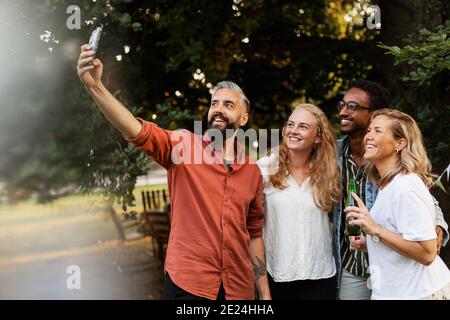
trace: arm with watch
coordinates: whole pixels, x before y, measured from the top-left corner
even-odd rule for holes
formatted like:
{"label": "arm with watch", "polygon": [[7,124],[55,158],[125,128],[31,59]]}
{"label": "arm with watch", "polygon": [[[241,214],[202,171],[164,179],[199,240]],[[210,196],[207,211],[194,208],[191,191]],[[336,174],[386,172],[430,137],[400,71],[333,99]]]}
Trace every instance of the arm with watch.
{"label": "arm with watch", "polygon": [[[353,195],[357,202],[358,206],[348,207],[344,210],[347,214],[347,219],[356,218],[348,222],[349,224],[360,225],[367,237],[370,236],[372,241],[382,243],[405,257],[412,259],[424,265],[428,265],[432,263],[437,255],[436,244],[436,239],[421,241],[413,241],[405,240],[402,235],[390,231],[374,221],[369,212],[362,201],[354,192]],[[365,239],[361,236],[360,239],[352,239],[351,245],[359,250],[364,251],[365,243]]]}

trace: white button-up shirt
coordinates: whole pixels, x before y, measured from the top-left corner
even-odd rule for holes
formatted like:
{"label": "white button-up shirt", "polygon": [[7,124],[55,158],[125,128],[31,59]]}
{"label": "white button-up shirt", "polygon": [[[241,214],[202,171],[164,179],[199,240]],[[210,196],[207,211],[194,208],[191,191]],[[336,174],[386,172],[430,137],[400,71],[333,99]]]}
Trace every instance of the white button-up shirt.
{"label": "white button-up shirt", "polygon": [[[289,175],[286,182],[288,186],[282,190],[267,185],[264,190],[266,205],[266,213],[265,224],[263,228],[263,237],[266,249],[267,270],[276,282],[285,282],[299,280],[309,280],[329,278],[335,275],[336,271],[332,248],[332,238],[328,214],[316,206],[308,178],[300,185],[296,182],[295,178]],[[257,161],[265,182],[269,181],[270,162],[276,159],[265,157]]]}

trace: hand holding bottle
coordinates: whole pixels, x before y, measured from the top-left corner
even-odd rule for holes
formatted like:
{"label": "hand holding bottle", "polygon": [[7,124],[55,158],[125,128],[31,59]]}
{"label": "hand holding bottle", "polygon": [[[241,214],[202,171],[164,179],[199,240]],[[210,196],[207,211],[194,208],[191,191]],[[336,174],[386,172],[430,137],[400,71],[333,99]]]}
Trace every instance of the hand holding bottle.
{"label": "hand holding bottle", "polygon": [[[358,236],[362,234],[362,231],[360,226],[356,225],[351,225],[347,222],[354,219],[352,218],[346,217],[346,221],[347,223],[346,227],[345,232],[348,236]],[[350,179],[349,184],[349,188],[347,193],[346,206],[347,207],[354,206],[355,204],[353,196],[352,198],[352,193],[356,193],[356,183],[354,179]]]}
{"label": "hand holding bottle", "polygon": [[360,226],[365,234],[372,235],[376,233],[378,229],[378,224],[374,221],[369,212],[367,208],[359,197],[353,192],[351,194],[357,203],[357,206],[349,206],[343,210],[346,214],[346,219],[349,226]]}
{"label": "hand holding bottle", "polygon": [[366,237],[363,235],[359,235],[361,236],[351,236],[349,237],[350,241],[350,247],[353,249],[363,252],[367,252],[367,250]]}

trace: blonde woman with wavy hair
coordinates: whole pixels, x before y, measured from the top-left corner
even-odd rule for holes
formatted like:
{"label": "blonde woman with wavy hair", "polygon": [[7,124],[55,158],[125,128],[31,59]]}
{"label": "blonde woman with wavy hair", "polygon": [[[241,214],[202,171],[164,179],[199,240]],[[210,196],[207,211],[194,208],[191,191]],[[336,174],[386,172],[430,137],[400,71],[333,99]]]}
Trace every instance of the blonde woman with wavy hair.
{"label": "blonde woman with wavy hair", "polygon": [[353,241],[353,246],[361,250],[368,250],[369,256],[373,299],[450,299],[450,272],[442,260],[437,254],[436,246],[435,215],[435,205],[428,189],[432,183],[431,165],[424,146],[422,136],[417,124],[411,116],[397,110],[382,109],[374,112],[370,125],[364,139],[365,150],[364,159],[368,161],[367,171],[368,177],[372,179],[379,185],[380,189],[374,204],[369,213],[363,202],[353,193],[359,207],[349,207],[345,209],[348,218],[356,218],[348,223],[362,226],[366,236]]}
{"label": "blonde woman with wavy hair", "polygon": [[[414,119],[410,116],[397,110],[389,109],[382,109],[374,112],[372,119],[378,116],[383,116],[390,119],[390,130],[395,140],[406,142],[405,146],[395,149],[397,155],[394,167],[382,177],[373,162],[367,162],[366,171],[369,178],[378,183],[379,187],[382,188],[392,180],[396,175],[414,173],[419,176],[424,183],[429,189],[433,182],[433,175],[431,171],[432,166],[424,146],[422,135]],[[415,143],[407,143],[408,141]]]}
{"label": "blonde woman with wavy hair", "polygon": [[332,247],[332,238],[328,216],[333,204],[340,201],[341,185],[335,138],[331,124],[321,109],[311,104],[301,104],[294,109],[282,130],[283,139],[279,147],[268,156],[260,159],[258,163],[265,181],[266,219],[263,231],[263,236],[266,248],[267,264],[272,299],[335,299],[336,293],[335,275],[336,271]]}

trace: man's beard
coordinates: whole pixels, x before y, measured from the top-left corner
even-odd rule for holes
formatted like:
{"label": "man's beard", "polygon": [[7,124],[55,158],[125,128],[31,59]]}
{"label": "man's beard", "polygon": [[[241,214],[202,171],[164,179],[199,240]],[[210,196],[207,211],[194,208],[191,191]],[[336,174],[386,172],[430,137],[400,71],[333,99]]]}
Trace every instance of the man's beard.
{"label": "man's beard", "polygon": [[[232,136],[237,128],[236,127],[236,123],[234,122],[230,122],[229,119],[222,114],[216,113],[211,118],[208,122],[208,129],[215,129],[219,130],[222,134],[224,141],[228,138]],[[224,128],[213,126],[214,119],[218,116],[222,119],[221,120],[225,122],[225,126]]]}

